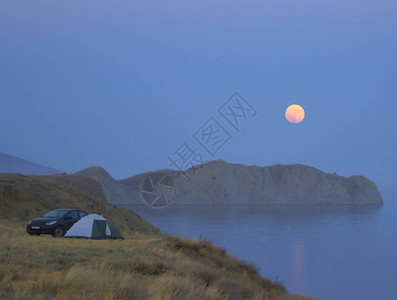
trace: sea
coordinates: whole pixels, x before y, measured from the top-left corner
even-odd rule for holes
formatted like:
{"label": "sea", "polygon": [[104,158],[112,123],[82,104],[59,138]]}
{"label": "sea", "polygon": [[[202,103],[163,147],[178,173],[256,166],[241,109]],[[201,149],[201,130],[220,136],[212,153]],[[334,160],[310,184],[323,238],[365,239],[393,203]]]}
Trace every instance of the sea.
{"label": "sea", "polygon": [[233,256],[257,266],[262,276],[282,282],[290,293],[310,296],[319,299],[355,299],[364,300],[397,299],[397,201],[386,201],[383,207],[369,206],[294,206],[262,205],[172,205],[162,208],[154,208],[147,206],[125,206],[149,221],[164,232],[194,239],[209,239],[216,245],[225,249]]}

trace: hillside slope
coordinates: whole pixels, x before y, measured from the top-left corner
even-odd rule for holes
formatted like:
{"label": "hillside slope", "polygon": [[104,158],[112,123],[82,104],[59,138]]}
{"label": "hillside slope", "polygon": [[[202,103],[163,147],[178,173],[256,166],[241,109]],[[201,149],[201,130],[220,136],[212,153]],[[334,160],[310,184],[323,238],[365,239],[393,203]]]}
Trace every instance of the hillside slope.
{"label": "hillside slope", "polygon": [[72,188],[94,199],[102,201],[106,201],[106,198],[103,192],[102,187],[99,182],[95,180],[85,176],[72,174],[55,174],[53,175],[34,175],[33,177],[61,184],[65,186],[64,189]]}
{"label": "hillside slope", "polygon": [[[141,300],[164,299],[168,300],[203,299],[213,300],[218,299],[235,299],[310,300],[306,297],[289,295],[282,284],[261,277],[255,266],[248,264],[230,256],[226,251],[214,246],[210,241],[198,241],[175,237],[160,233],[153,226],[133,213],[124,209],[115,208],[102,200],[96,200],[64,183],[82,180],[79,176],[30,176],[15,174],[0,174],[0,299],[137,299]],[[48,236],[29,236],[25,231],[26,221],[40,215],[49,210],[60,207],[77,208],[101,214],[110,219],[120,228],[126,240],[100,240],[55,238]],[[79,188],[91,194],[100,185],[84,178],[89,187]]]}
{"label": "hillside slope", "polygon": [[48,179],[46,176],[31,176],[16,174],[0,174],[0,218],[10,218],[27,222],[28,220],[39,216],[50,210],[57,208],[77,208],[85,210],[90,213],[98,213],[109,219],[113,222],[124,232],[135,232],[155,233],[159,231],[148,222],[132,212],[126,209],[116,208],[104,201],[95,199],[64,184],[56,182],[56,177]]}
{"label": "hillside slope", "polygon": [[17,157],[2,153],[0,153],[0,173],[16,173],[30,175],[47,175],[59,173],[63,172],[49,167],[44,166],[22,159]]}
{"label": "hillside slope", "polygon": [[164,235],[151,235],[137,234],[124,240],[98,240],[53,238],[45,236],[28,236],[21,225],[7,220],[0,223],[0,299],[81,299],[184,300],[188,299],[197,300],[238,300],[243,299],[266,300],[311,300],[305,297],[289,295],[282,284],[261,277],[255,267],[231,257],[226,251],[214,246],[210,241],[196,241]]}

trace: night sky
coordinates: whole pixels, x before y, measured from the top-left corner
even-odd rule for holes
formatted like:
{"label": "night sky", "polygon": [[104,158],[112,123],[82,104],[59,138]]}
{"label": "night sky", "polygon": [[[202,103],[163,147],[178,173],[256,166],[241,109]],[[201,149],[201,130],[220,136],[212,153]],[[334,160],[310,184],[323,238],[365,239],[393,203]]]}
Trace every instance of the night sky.
{"label": "night sky", "polygon": [[[229,162],[262,166],[276,164],[307,164],[325,171],[347,176],[359,174],[374,180],[380,188],[382,195],[397,196],[397,1],[371,1],[149,1],[0,1],[0,151],[71,173],[89,166],[100,165],[116,178],[120,179],[142,172],[170,167],[170,160],[185,142],[206,160],[221,159]],[[209,120],[221,126],[228,137],[216,145],[224,144],[211,156],[193,136]],[[222,116],[219,109],[237,91],[251,107],[245,118],[240,117],[237,129]],[[285,118],[285,109],[296,102],[306,110],[306,119],[300,124],[291,124]]]}

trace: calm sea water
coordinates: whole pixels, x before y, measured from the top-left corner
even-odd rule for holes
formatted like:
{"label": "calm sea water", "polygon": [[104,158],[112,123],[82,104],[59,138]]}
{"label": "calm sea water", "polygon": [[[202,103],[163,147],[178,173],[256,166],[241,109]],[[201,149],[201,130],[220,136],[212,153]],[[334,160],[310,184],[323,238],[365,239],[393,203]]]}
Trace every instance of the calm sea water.
{"label": "calm sea water", "polygon": [[230,254],[243,260],[255,263],[260,268],[261,274],[265,277],[282,281],[290,293],[302,294],[324,299],[397,299],[397,202],[388,201],[382,208],[342,206],[333,207],[319,206],[312,207],[298,206],[189,206],[171,205],[162,209],[154,209],[144,206],[128,207],[165,232],[196,239],[204,236],[218,246],[226,248]]}

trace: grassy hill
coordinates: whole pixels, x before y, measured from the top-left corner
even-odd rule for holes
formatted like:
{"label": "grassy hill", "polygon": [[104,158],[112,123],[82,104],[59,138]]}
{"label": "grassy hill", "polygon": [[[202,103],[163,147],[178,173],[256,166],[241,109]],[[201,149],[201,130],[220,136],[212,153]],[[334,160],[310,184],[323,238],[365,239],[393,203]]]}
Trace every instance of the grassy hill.
{"label": "grassy hill", "polygon": [[[0,174],[0,217],[5,217],[27,222],[28,220],[39,216],[50,210],[57,208],[77,208],[85,210],[90,213],[98,213],[109,219],[120,228],[122,232],[135,232],[155,233],[159,231],[148,222],[132,212],[125,209],[116,208],[104,201],[101,195],[100,185],[91,179],[85,177],[77,178],[70,175],[36,176],[31,176],[16,174]],[[79,191],[72,187],[77,185],[80,187]],[[92,195],[97,195],[99,199],[93,198]],[[81,188],[81,185],[86,186],[85,190]],[[81,180],[78,185],[75,181]]]}
{"label": "grassy hill", "polygon": [[[211,242],[185,239],[159,233],[156,228],[132,212],[109,205],[100,197],[96,199],[90,196],[101,194],[97,184],[89,180],[79,183],[79,177],[39,176],[27,176],[15,174],[0,174],[0,299],[156,299],[160,300],[213,299],[310,299],[300,296],[289,295],[281,284],[261,277],[255,266],[240,261],[232,257],[223,249],[215,247]],[[126,240],[90,240],[53,238],[49,236],[30,236],[24,232],[27,220],[40,215],[48,210],[59,207],[80,208],[101,214],[111,219],[121,230]],[[79,192],[72,187],[80,186]]]}

